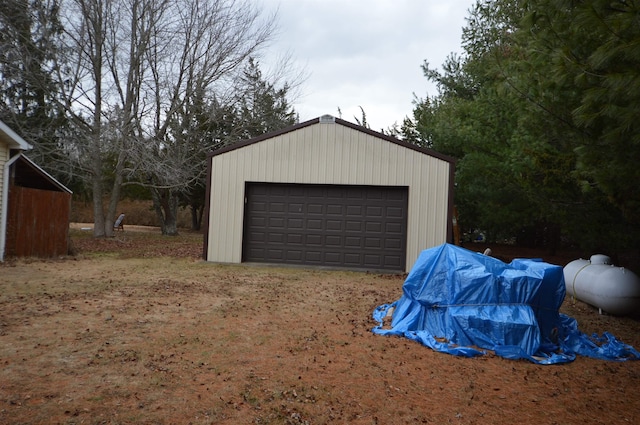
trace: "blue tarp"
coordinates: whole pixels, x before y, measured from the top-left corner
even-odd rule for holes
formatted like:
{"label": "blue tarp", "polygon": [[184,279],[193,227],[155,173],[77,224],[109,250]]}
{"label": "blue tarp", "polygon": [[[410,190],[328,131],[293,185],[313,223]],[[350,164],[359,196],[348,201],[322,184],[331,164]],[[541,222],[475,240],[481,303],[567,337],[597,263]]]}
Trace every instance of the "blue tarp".
{"label": "blue tarp", "polygon": [[[404,283],[402,297],[393,303],[379,306],[372,315],[380,324],[373,329],[375,334],[405,336],[437,351],[468,357],[484,354],[484,350],[491,350],[500,356],[512,359],[526,359],[539,364],[554,364],[574,361],[576,354],[610,360],[640,359],[640,352],[605,333],[603,337],[588,337],[579,331],[575,320],[558,312],[565,296],[565,287],[562,267],[534,259],[517,259],[508,264],[497,259],[449,244],[445,244],[422,252]],[[392,312],[390,328],[383,326],[384,319]]]}

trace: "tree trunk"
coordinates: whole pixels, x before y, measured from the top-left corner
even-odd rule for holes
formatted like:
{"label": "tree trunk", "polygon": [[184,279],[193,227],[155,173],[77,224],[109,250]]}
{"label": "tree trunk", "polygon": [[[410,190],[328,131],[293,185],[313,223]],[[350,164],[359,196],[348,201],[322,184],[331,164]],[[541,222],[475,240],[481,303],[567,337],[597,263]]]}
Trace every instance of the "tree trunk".
{"label": "tree trunk", "polygon": [[199,231],[201,228],[203,212],[204,211],[204,207],[200,205],[193,204],[191,205],[190,206],[190,210],[191,214],[192,224],[191,230],[195,231]]}
{"label": "tree trunk", "polygon": [[98,176],[94,176],[92,183],[93,195],[94,228],[93,233],[94,237],[105,237],[105,221],[102,195],[103,197],[103,191],[101,179],[98,178]]}
{"label": "tree trunk", "polygon": [[110,199],[106,217],[105,230],[105,234],[110,237],[114,236],[114,230],[113,226],[115,219],[119,214],[117,210],[117,207],[119,200],[122,187],[123,177],[123,170],[126,159],[126,149],[121,148],[118,157],[118,161],[115,168],[115,178],[112,187]]}
{"label": "tree trunk", "polygon": [[162,234],[169,236],[178,236],[177,225],[177,219],[178,199],[176,194],[172,191],[168,189],[159,189],[153,188],[151,190],[154,209],[159,220]]}

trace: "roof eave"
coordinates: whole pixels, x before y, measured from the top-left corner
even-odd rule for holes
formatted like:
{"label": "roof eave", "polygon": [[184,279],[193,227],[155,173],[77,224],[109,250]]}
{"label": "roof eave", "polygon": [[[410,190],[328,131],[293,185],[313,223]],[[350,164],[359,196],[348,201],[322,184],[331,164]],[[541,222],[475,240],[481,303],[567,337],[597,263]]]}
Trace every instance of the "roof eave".
{"label": "roof eave", "polygon": [[0,119],[0,138],[6,141],[11,149],[30,150],[34,147],[28,143],[3,122]]}

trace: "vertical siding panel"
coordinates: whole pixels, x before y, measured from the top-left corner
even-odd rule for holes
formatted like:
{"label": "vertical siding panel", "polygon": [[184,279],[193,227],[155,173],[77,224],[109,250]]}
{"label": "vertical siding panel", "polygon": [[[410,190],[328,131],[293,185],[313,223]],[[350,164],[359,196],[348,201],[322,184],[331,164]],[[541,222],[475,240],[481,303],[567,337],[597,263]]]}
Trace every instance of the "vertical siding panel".
{"label": "vertical siding panel", "polygon": [[2,213],[3,194],[2,193],[4,185],[3,186],[4,173],[4,169],[9,158],[8,159],[9,148],[4,142],[0,142],[0,220],[3,220]]}
{"label": "vertical siding panel", "polygon": [[237,239],[236,237],[237,209],[235,201],[236,195],[239,189],[239,171],[238,162],[242,159],[236,154],[228,157],[225,165],[227,172],[226,174],[233,176],[226,189],[225,215],[224,224],[224,240],[226,248],[225,255],[228,261],[234,261],[234,253]]}
{"label": "vertical siding panel", "polygon": [[[298,157],[298,150],[299,144],[293,144],[292,142],[294,138],[295,133],[287,133],[282,145],[283,153],[288,153],[287,160],[289,165],[286,170],[287,172],[284,181],[289,182],[295,182],[295,177],[297,170],[299,160]],[[284,169],[284,163],[283,166]]]}
{"label": "vertical siding panel", "polygon": [[268,163],[265,161],[265,157],[267,150],[266,143],[259,143],[255,145],[254,154],[257,157],[259,166],[258,168],[259,172],[259,181],[267,181],[267,167]]}
{"label": "vertical siding panel", "polygon": [[439,186],[441,193],[441,201],[443,206],[441,220],[444,224],[442,231],[442,240],[447,240],[447,229],[450,218],[449,215],[449,192],[450,188],[449,181],[449,172],[451,165],[443,162],[440,167],[439,176]]}
{"label": "vertical siding panel", "polygon": [[428,231],[429,239],[426,241],[428,245],[434,245],[434,241],[437,240],[437,230],[434,226],[438,218],[437,210],[441,207],[437,195],[436,180],[434,177],[432,168],[429,161],[424,161],[424,177],[428,182],[428,188],[429,190],[427,194],[428,197],[426,201],[430,203],[429,208],[430,212],[426,218],[425,223],[426,228],[425,231]]}
{"label": "vertical siding panel", "polygon": [[380,162],[379,182],[379,184],[389,185],[393,185],[393,182],[390,182],[390,173],[389,173],[391,162],[393,161],[391,157],[391,143],[379,143],[381,149]]}
{"label": "vertical siding panel", "polygon": [[357,133],[356,135],[358,142],[358,147],[356,160],[357,172],[356,178],[359,184],[365,184],[368,180],[368,169],[369,159],[368,148],[366,141],[366,134],[362,133]]}
{"label": "vertical siding panel", "polygon": [[315,141],[319,136],[319,126],[311,129],[305,136],[305,142],[306,146],[305,153],[306,154],[305,161],[305,177],[304,182],[309,183],[313,181],[312,178],[313,168],[315,160],[314,155],[316,155],[315,150]]}
{"label": "vertical siding panel", "polygon": [[274,139],[258,144],[262,146],[262,161],[265,166],[264,171],[264,175],[263,179],[266,181],[274,181],[274,177],[273,173],[274,169],[273,157],[274,145]]}
{"label": "vertical siding panel", "polygon": [[273,139],[265,141],[269,150],[266,160],[267,164],[270,169],[267,178],[271,181],[282,182],[282,177],[284,173],[282,169],[282,164],[285,162],[281,156],[279,155],[282,142],[284,136],[280,136]]}
{"label": "vertical siding panel", "polygon": [[417,185],[419,179],[415,174],[413,164],[411,161],[411,155],[407,149],[403,149],[400,154],[399,164],[402,164],[401,171],[403,180],[409,182],[411,187],[409,193],[408,229],[407,248],[407,269],[410,269],[418,254],[420,242],[423,240],[423,236],[420,232],[420,222],[422,214],[424,214],[424,186]]}
{"label": "vertical siding panel", "polygon": [[257,146],[252,146],[247,149],[250,160],[252,164],[252,168],[251,171],[253,175],[253,181],[261,181],[262,177],[260,173],[260,168],[261,168],[259,155],[257,154],[258,148]]}
{"label": "vertical siding panel", "polygon": [[363,158],[362,157],[364,154],[363,147],[361,143],[361,139],[359,134],[355,133],[350,133],[353,143],[353,154],[351,166],[352,168],[352,181],[358,184],[362,184],[361,177],[363,172],[362,167]]}
{"label": "vertical siding panel", "polygon": [[360,150],[358,134],[353,133],[349,133],[345,136],[349,138],[351,148],[350,151],[349,178],[349,181],[355,182],[359,183],[359,171],[358,165]]}
{"label": "vertical siding panel", "polygon": [[217,256],[225,262],[231,261],[221,247],[225,245],[228,237],[226,230],[228,225],[223,224],[227,222],[229,209],[226,207],[229,202],[229,193],[233,178],[229,173],[229,157],[234,155],[223,155],[220,162],[220,196],[218,200],[218,217],[216,218],[217,233],[216,237],[217,247]]}
{"label": "vertical siding panel", "polygon": [[328,173],[327,166],[327,143],[330,136],[330,130],[336,127],[335,125],[327,124],[319,126],[321,133],[321,137],[317,140],[318,150],[318,154],[316,158],[317,165],[318,165],[314,179],[317,182],[326,183]]}
{"label": "vertical siding panel", "polygon": [[333,128],[327,140],[328,159],[327,164],[327,182],[334,184],[339,183],[341,180],[342,157],[338,153],[342,151],[344,137],[339,137],[337,130],[337,126],[333,125]]}
{"label": "vertical siding panel", "polygon": [[[250,172],[249,163],[242,155],[237,155],[235,163],[237,164],[234,171],[236,175],[236,188],[231,193],[233,196],[231,212],[233,215],[232,234],[227,237],[231,238],[228,241],[231,253],[231,261],[240,263],[242,254],[242,240],[244,221],[244,198],[246,182],[246,177]],[[233,164],[229,164],[231,165],[233,169]]]}
{"label": "vertical siding panel", "polygon": [[362,166],[360,172],[360,183],[365,184],[371,181],[373,177],[373,173],[371,165],[373,158],[373,154],[371,151],[372,147],[369,143],[369,135],[365,133],[360,133],[358,137],[360,141],[360,150],[362,157],[360,161],[358,161]]}
{"label": "vertical siding panel", "polygon": [[[10,209],[7,215],[6,253],[13,256],[26,257],[55,257],[67,254],[71,194],[64,192],[53,191],[12,186],[9,191],[9,203]],[[50,213],[55,210],[55,214]]]}
{"label": "vertical siding panel", "polygon": [[332,158],[331,160],[333,183],[337,183],[341,182],[344,177],[343,168],[344,159],[341,153],[346,151],[345,146],[345,142],[344,137],[338,138],[336,133],[334,129],[335,138],[331,141]]}
{"label": "vertical siding panel", "polygon": [[[424,185],[412,197],[410,194],[412,207],[411,212],[411,230],[408,235],[411,235],[411,243],[410,247],[412,257],[419,249],[420,242],[424,237],[421,231],[421,222],[423,218],[425,208],[424,201]],[[410,156],[406,150],[403,154],[403,163],[405,167],[406,178],[413,182],[413,185],[420,180],[415,171],[411,155]]]}
{"label": "vertical siding panel", "polygon": [[306,133],[306,129],[303,129],[299,132],[294,132],[290,137],[289,145],[288,145],[291,150],[295,152],[295,163],[292,168],[293,173],[290,176],[290,182],[299,181],[299,182],[303,181],[304,163],[304,151],[306,147],[304,138]]}
{"label": "vertical siding panel", "polygon": [[347,136],[349,137],[352,148],[351,149],[350,168],[349,181],[352,181],[356,183],[360,183],[360,179],[359,177],[361,172],[359,164],[361,160],[360,156],[362,151],[360,144],[359,135],[355,133],[348,133]]}
{"label": "vertical siding panel", "polygon": [[302,171],[303,177],[302,182],[307,183],[311,181],[311,170],[313,158],[313,138],[316,137],[315,134],[316,128],[305,129],[304,140],[304,166]]}
{"label": "vertical siding panel", "polygon": [[224,246],[225,241],[224,240],[225,236],[223,223],[226,218],[226,213],[227,209],[223,207],[228,201],[227,196],[228,186],[230,183],[226,180],[232,177],[227,175],[227,166],[226,168],[228,154],[220,158],[218,162],[217,172],[218,188],[216,204],[216,215],[213,219],[216,227],[216,233],[213,239],[216,241],[216,245],[215,256],[223,261],[229,261],[220,248],[220,246]]}
{"label": "vertical siding panel", "polygon": [[[406,182],[406,179],[401,179],[400,176],[401,170],[404,168],[399,166],[400,161],[399,160],[399,155],[402,149],[398,146],[393,146],[392,149],[393,153],[392,157],[393,161],[390,171],[394,185],[401,185],[401,182]],[[404,184],[407,185],[409,184]]]}
{"label": "vertical siding panel", "polygon": [[381,157],[381,148],[380,144],[377,139],[374,139],[373,136],[367,136],[367,143],[371,150],[372,159],[369,162],[369,169],[370,177],[368,180],[369,184],[379,185],[380,178],[379,171],[382,158]]}
{"label": "vertical siding panel", "polygon": [[207,222],[209,227],[208,232],[208,238],[207,251],[205,255],[205,260],[210,261],[216,258],[214,254],[216,243],[214,236],[217,229],[217,224],[214,218],[217,212],[218,193],[217,186],[217,166],[218,162],[211,158],[211,172],[209,177],[210,179],[208,183],[210,190],[209,197],[209,209],[207,212]]}
{"label": "vertical siding panel", "polygon": [[313,181],[317,181],[317,177],[319,173],[319,160],[320,144],[324,135],[323,128],[326,126],[322,124],[316,128],[317,136],[310,141],[312,146],[311,157],[311,164],[309,178],[309,182]]}

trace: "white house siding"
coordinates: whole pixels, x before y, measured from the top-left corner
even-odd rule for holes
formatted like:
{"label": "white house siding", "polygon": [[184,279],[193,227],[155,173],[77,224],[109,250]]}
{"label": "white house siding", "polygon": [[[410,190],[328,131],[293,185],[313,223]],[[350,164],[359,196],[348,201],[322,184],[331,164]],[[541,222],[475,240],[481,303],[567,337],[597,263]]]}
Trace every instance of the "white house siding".
{"label": "white house siding", "polygon": [[211,170],[208,246],[207,261],[241,263],[245,191],[245,182],[261,182],[393,186],[409,186],[406,271],[410,269],[422,250],[446,242],[449,210],[450,170],[452,163],[337,123],[316,123],[281,135],[213,156]]}

